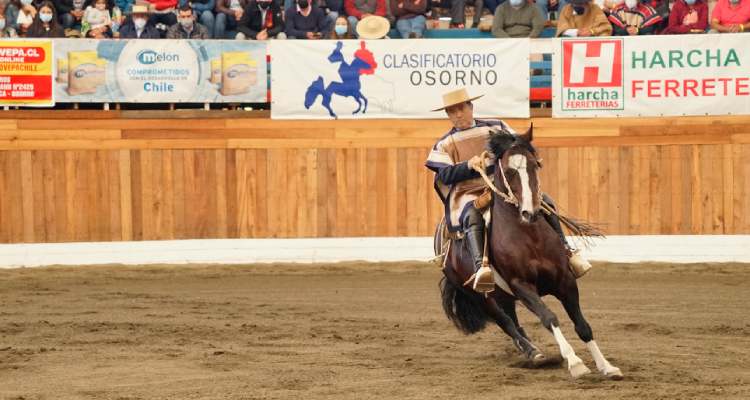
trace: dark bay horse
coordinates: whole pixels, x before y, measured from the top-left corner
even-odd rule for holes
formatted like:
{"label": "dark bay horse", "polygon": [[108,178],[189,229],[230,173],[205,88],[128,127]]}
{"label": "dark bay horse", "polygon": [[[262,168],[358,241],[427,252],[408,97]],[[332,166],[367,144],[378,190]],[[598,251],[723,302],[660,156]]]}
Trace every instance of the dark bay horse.
{"label": "dark bay horse", "polygon": [[514,136],[501,132],[491,134],[487,149],[495,156],[494,184],[504,195],[493,194],[493,204],[491,210],[491,225],[488,230],[489,260],[495,271],[496,289],[486,296],[475,292],[464,285],[474,273],[473,264],[461,241],[453,241],[447,256],[441,288],[444,312],[457,328],[468,335],[482,330],[488,321],[494,322],[510,337],[517,348],[535,365],[545,363],[545,357],[530,340],[518,322],[514,303],[519,300],[540,319],[544,327],[552,333],[571,374],[575,379],[590,372],[562,334],[557,317],[542,301],[541,296],[552,295],[558,299],[575,325],[576,333],[586,345],[601,373],[613,379],[622,379],[622,373],[605,359],[593,338],[592,330],[581,312],[576,279],[569,267],[568,255],[559,237],[543,218],[539,218],[541,207],[541,195],[537,173],[541,166],[532,143],[533,133],[531,127],[524,135]]}

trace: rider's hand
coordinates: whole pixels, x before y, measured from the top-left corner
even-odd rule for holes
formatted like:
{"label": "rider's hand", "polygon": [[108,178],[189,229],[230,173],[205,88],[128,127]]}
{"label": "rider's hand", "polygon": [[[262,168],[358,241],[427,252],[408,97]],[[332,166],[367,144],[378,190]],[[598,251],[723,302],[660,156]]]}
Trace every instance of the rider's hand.
{"label": "rider's hand", "polygon": [[486,168],[484,161],[484,158],[481,157],[477,155],[474,155],[467,163],[468,167],[472,170],[482,169]]}

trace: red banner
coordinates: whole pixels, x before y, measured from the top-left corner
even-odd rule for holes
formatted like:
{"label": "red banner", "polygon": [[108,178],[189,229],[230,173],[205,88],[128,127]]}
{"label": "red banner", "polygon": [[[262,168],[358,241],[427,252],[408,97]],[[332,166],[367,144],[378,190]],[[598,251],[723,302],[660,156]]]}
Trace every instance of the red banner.
{"label": "red banner", "polygon": [[0,105],[50,106],[54,105],[53,93],[52,68],[52,40],[25,40],[21,41],[9,40],[0,42]]}

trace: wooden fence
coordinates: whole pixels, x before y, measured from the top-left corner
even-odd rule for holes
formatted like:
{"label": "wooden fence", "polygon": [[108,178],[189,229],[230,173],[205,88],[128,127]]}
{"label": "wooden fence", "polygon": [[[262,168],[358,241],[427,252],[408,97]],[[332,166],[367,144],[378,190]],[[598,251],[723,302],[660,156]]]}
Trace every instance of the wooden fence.
{"label": "wooden fence", "polygon": [[[432,142],[449,128],[447,121],[271,121],[262,113],[194,113],[71,111],[11,111],[0,113],[0,242],[51,242],[206,238],[384,236],[429,236],[442,211],[432,188],[432,174],[422,166]],[[544,160],[542,186],[564,210],[575,216],[604,224],[609,234],[750,234],[750,117],[693,117],[624,119],[560,120],[533,118],[536,142]],[[526,127],[530,121],[508,120],[517,130]]]}

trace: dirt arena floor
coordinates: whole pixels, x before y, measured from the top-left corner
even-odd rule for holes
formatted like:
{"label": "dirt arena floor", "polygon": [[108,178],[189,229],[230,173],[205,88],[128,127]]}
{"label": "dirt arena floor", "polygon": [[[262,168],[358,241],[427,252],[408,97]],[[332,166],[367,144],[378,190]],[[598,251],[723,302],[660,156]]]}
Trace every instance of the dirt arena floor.
{"label": "dirt arena floor", "polygon": [[[461,335],[442,314],[438,286],[440,271],[430,263],[352,264],[335,265],[86,267],[64,267],[0,270],[0,399],[547,399],[750,399],[750,265],[600,265],[580,282],[583,308],[605,355],[626,374],[624,381],[614,382],[602,378],[595,372],[575,382],[561,365],[529,370],[507,338],[494,325],[474,337]],[[528,311],[522,309],[519,316],[534,341],[549,355],[558,354],[554,340]],[[590,369],[596,367],[556,300],[546,299],[561,319],[563,331]]]}

